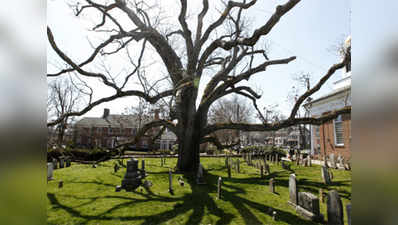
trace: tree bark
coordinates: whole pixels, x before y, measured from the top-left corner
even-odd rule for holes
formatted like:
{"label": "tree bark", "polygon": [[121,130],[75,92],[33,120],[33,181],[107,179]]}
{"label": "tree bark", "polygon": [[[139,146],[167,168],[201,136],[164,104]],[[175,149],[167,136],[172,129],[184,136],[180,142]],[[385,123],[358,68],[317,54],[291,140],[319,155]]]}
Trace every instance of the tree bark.
{"label": "tree bark", "polygon": [[179,143],[177,169],[181,172],[189,172],[196,171],[199,165],[200,161],[200,157],[199,153],[200,145],[201,133],[203,121],[201,116],[197,116],[201,113],[197,113],[196,106],[197,88],[191,88],[191,87],[182,91],[180,103],[179,101],[178,106],[178,116],[178,141]]}

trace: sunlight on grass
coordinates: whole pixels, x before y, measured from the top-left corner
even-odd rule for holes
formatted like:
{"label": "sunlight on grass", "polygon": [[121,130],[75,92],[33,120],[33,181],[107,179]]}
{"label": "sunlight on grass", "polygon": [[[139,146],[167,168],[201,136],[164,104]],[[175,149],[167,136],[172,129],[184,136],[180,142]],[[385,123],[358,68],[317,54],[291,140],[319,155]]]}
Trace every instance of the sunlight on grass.
{"label": "sunlight on grass", "polygon": [[[114,160],[99,164],[97,168],[92,168],[91,165],[77,164],[73,163],[71,167],[60,169],[54,171],[54,180],[49,182],[47,186],[47,224],[175,224],[317,224],[300,218],[296,213],[295,209],[287,204],[289,198],[288,185],[289,172],[276,165],[271,165],[271,174],[261,180],[259,170],[241,163],[241,173],[237,174],[232,170],[232,178],[228,178],[223,158],[202,158],[201,162],[207,170],[206,185],[196,185],[194,177],[181,174],[173,174],[173,187],[175,191],[174,195],[168,194],[168,170],[175,167],[176,159],[167,159],[164,166],[160,167],[160,159],[152,158],[146,158],[147,180],[152,181],[151,194],[142,188],[137,188],[135,192],[115,192],[115,186],[120,184],[125,172],[125,167],[114,174],[113,168]],[[351,201],[351,172],[339,170],[333,170],[334,176],[333,184],[327,187],[322,182],[319,166],[297,168],[295,165],[291,165],[297,176],[299,191],[311,192],[318,196],[320,187],[326,190],[335,189],[339,191],[344,206]],[[217,180],[220,175],[223,179],[222,199],[216,200]],[[269,193],[268,182],[272,176],[276,182],[276,194]],[[177,179],[180,175],[186,183],[183,187],[178,184]],[[270,212],[277,211],[278,221],[273,221]],[[322,213],[326,216],[326,203],[320,203]],[[59,180],[64,180],[64,188],[58,188]]]}

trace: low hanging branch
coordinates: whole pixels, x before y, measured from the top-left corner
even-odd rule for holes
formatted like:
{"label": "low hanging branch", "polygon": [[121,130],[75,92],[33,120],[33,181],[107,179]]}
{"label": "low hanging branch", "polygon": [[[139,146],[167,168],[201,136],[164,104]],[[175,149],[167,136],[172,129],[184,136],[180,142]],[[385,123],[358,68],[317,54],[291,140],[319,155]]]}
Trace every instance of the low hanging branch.
{"label": "low hanging branch", "polygon": [[339,115],[351,112],[351,106],[347,106],[339,110],[335,110],[320,117],[316,118],[311,117],[286,119],[277,123],[256,124],[236,123],[221,123],[209,125],[205,128],[203,134],[205,135],[209,135],[219,130],[229,129],[247,131],[275,131],[280,129],[289,127],[295,125],[301,124],[305,124],[320,125],[328,121],[335,119]]}
{"label": "low hanging branch", "polygon": [[202,145],[203,143],[207,143],[209,142],[214,144],[217,148],[217,149],[221,150],[222,149],[226,149],[231,148],[240,144],[240,140],[239,140],[236,142],[229,145],[223,145],[216,137],[212,136],[207,136],[201,139],[201,141]]}

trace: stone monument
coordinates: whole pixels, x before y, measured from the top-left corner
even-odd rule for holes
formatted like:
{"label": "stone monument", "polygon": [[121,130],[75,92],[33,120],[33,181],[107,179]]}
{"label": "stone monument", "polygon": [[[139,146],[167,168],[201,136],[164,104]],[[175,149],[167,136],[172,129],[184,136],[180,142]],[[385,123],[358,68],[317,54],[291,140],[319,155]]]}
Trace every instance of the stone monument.
{"label": "stone monument", "polygon": [[138,160],[133,158],[127,162],[127,168],[126,173],[122,181],[121,189],[125,189],[127,191],[133,191],[142,184],[142,179],[146,178],[145,177],[144,173],[140,170],[138,170]]}

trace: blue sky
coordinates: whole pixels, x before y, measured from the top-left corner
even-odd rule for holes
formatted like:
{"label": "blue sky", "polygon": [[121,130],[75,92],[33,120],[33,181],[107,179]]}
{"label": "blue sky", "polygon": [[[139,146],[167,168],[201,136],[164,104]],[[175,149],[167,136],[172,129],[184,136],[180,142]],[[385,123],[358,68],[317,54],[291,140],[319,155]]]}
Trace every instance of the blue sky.
{"label": "blue sky", "polygon": [[[292,79],[293,75],[301,72],[310,73],[312,77],[312,84],[316,83],[332,64],[339,62],[339,56],[329,49],[350,34],[350,1],[345,0],[322,1],[318,0],[303,0],[285,16],[279,22],[265,39],[270,43],[269,55],[270,59],[286,58],[294,55],[298,58],[287,65],[278,65],[268,68],[265,72],[256,75],[248,82],[252,86],[262,88],[263,95],[259,102],[260,106],[272,104],[279,104],[281,112],[288,113],[291,105],[286,102],[288,93],[292,86],[296,85]],[[62,1],[48,1],[48,22],[60,44],[77,60],[86,58],[91,51],[87,44],[83,44],[85,40],[85,32],[84,27],[79,20],[73,18],[71,11]],[[250,9],[249,14],[254,20],[252,24],[253,28],[261,27],[274,11],[277,4],[282,4],[287,1],[271,0],[269,1],[258,1],[253,9]],[[86,116],[100,116],[104,107],[111,108],[112,113],[121,113],[124,108],[131,104],[130,100],[123,99],[110,103],[102,104],[86,114]],[[331,90],[333,82],[342,76],[339,70],[314,97],[327,93]],[[48,49],[48,60],[54,60],[54,54]]]}

